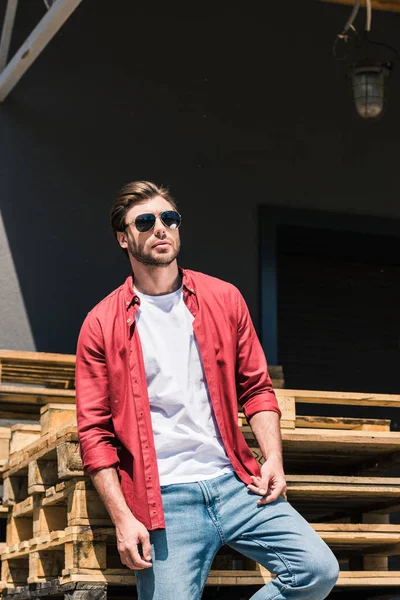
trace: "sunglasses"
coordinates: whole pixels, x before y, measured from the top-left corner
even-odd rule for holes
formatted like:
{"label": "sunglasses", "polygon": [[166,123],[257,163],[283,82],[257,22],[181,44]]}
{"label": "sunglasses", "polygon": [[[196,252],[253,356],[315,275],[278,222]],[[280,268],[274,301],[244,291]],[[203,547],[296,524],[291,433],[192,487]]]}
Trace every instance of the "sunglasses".
{"label": "sunglasses", "polygon": [[[133,222],[125,224],[127,228],[130,224],[134,224],[136,228],[139,232],[147,232],[151,230],[154,226],[156,222],[157,216],[151,213],[145,213],[137,216]],[[171,210],[160,212],[159,217],[160,219],[165,226],[171,229],[178,229],[181,223],[181,215],[177,211]]]}

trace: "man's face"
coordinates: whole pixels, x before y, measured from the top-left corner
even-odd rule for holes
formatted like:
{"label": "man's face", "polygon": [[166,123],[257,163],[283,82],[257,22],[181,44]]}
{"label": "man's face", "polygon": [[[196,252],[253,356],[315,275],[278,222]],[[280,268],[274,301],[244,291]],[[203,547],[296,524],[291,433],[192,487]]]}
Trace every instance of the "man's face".
{"label": "man's face", "polygon": [[[132,207],[127,213],[125,217],[125,223],[129,224],[124,232],[118,232],[117,236],[121,247],[126,248],[131,258],[147,266],[160,267],[166,267],[172,263],[178,256],[180,249],[180,238],[178,229],[171,229],[165,225],[158,216],[164,211],[175,210],[167,200],[158,196],[150,200],[145,201]],[[151,213],[157,216],[154,227],[149,232],[139,232],[134,223],[136,217],[145,213]]]}

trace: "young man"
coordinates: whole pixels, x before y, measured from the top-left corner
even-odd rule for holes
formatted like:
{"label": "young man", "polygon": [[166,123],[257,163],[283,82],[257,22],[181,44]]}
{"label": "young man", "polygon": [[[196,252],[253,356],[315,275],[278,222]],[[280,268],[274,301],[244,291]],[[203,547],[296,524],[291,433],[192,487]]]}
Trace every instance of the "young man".
{"label": "young man", "polygon": [[[129,258],[133,274],[88,314],[78,340],[76,375],[78,425],[83,462],[114,522],[121,561],[136,572],[139,600],[200,600],[214,555],[225,543],[264,566],[276,576],[253,596],[253,600],[321,600],[329,594],[338,577],[338,564],[329,548],[283,497],[286,487],[283,468],[279,420],[280,414],[262,350],[243,299],[236,287],[215,278],[178,267],[180,214],[168,190],[140,180],[124,186],[115,198],[111,212],[111,223],[118,242]],[[246,443],[236,422],[239,401],[266,461],[260,469]]]}

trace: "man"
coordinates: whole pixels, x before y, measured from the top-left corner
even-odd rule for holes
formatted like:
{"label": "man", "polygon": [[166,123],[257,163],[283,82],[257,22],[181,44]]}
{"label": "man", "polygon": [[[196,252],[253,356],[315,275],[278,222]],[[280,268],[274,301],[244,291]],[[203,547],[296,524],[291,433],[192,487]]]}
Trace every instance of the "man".
{"label": "man", "polygon": [[[338,565],[329,548],[282,496],[286,490],[279,423],[280,412],[268,373],[265,358],[242,296],[234,286],[210,276],[178,268],[180,214],[168,190],[140,180],[124,186],[116,196],[111,211],[111,223],[119,244],[129,258],[133,274],[89,313],[83,325],[78,342],[76,373],[78,427],[83,461],[115,525],[121,561],[136,572],[139,600],[199,600],[215,554],[225,543],[264,566],[276,576],[253,596],[253,600],[323,600],[337,581]],[[237,425],[237,401],[241,404],[265,460],[260,470]],[[204,222],[206,240],[207,217]]]}

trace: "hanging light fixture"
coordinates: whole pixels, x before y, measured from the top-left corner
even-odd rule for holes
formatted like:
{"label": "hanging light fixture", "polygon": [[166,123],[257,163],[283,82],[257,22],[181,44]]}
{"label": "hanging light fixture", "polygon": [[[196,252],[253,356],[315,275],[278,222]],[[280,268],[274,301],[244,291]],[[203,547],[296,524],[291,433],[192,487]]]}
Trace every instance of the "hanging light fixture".
{"label": "hanging light fixture", "polygon": [[[397,55],[397,51],[386,44],[370,41],[370,36],[372,13],[371,0],[366,0],[366,22],[364,34],[358,49],[364,57],[352,64],[347,75],[351,82],[356,110],[360,117],[367,120],[374,120],[381,116],[385,103],[385,83],[393,68],[393,62],[380,62],[370,57],[370,45],[382,46],[392,51]],[[342,32],[338,35],[334,45],[334,54],[337,59],[336,46],[339,39],[347,43],[350,39],[350,35],[347,33],[351,30],[355,36],[355,40],[359,37],[357,31],[353,25],[359,11],[361,0],[355,0],[352,12]],[[340,59],[345,60],[348,56],[348,54]]]}
{"label": "hanging light fixture", "polygon": [[392,68],[392,63],[379,63],[366,59],[360,61],[352,67],[349,72],[349,76],[351,79],[355,106],[358,114],[365,119],[376,119],[382,114],[385,100],[385,79],[390,75]]}

